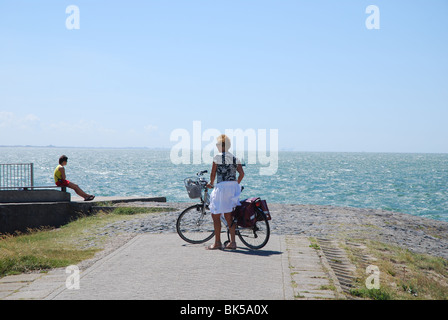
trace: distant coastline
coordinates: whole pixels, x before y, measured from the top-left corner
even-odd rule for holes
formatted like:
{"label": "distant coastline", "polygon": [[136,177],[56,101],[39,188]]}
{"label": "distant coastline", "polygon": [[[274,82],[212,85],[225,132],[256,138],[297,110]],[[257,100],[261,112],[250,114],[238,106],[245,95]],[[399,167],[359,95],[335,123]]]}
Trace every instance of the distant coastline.
{"label": "distant coastline", "polygon": [[49,145],[45,146],[29,145],[0,145],[0,148],[43,148],[64,149],[118,149],[116,150],[123,149],[134,149],[141,150],[139,149],[158,150],[168,150],[171,148],[151,147],[97,147],[75,146],[59,146]]}

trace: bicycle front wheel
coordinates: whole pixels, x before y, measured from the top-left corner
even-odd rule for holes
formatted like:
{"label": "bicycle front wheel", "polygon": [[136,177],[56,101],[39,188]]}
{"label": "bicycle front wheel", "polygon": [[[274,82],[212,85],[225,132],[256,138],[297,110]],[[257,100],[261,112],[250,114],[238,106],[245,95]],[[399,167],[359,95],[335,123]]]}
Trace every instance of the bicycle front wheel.
{"label": "bicycle front wheel", "polygon": [[237,229],[236,233],[241,241],[250,249],[257,250],[263,248],[267,243],[269,239],[270,235],[270,229],[268,221],[265,215],[262,211],[257,212],[258,217],[257,221],[253,227]]}
{"label": "bicycle front wheel", "polygon": [[176,226],[177,232],[182,239],[187,242],[194,244],[198,244],[206,242],[210,240],[214,235],[214,230],[212,218],[209,211],[203,209],[203,205],[198,204],[187,208],[180,214],[177,220]]}

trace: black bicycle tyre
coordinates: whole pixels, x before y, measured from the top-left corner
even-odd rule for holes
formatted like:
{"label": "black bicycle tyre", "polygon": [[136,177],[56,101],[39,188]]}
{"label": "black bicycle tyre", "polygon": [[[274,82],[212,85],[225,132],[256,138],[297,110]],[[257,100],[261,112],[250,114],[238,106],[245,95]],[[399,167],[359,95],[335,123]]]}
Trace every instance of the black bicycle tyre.
{"label": "black bicycle tyre", "polygon": [[[210,234],[208,232],[204,232],[205,236],[202,240],[202,238],[198,239],[192,239],[185,234],[187,234],[186,232],[182,230],[182,222],[186,215],[190,210],[194,210],[201,214],[202,211],[197,209],[203,205],[197,204],[199,205],[194,205],[187,208],[181,213],[177,219],[176,224],[176,229],[179,236],[185,241],[192,244],[200,244],[208,241],[213,238],[214,234],[214,230],[212,230]],[[211,219],[211,217],[204,217],[207,218]]]}
{"label": "black bicycle tyre", "polygon": [[[236,232],[236,233],[243,244],[249,248],[253,250],[258,250],[262,248],[268,243],[270,236],[270,226],[265,214],[261,211],[257,213],[262,216],[262,219],[257,221],[255,225],[252,229],[255,228],[257,223],[265,223],[266,227],[266,237],[262,243],[256,246],[249,243],[248,243],[240,233],[241,232]],[[252,228],[247,228],[250,229]]]}

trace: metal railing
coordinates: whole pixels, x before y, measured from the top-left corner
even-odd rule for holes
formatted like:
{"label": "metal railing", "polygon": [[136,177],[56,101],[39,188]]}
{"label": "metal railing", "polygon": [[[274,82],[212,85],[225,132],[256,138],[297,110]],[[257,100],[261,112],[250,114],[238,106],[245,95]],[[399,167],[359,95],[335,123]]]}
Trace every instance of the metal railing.
{"label": "metal railing", "polygon": [[17,189],[34,186],[34,172],[33,163],[20,163],[18,164],[0,164],[0,190]]}

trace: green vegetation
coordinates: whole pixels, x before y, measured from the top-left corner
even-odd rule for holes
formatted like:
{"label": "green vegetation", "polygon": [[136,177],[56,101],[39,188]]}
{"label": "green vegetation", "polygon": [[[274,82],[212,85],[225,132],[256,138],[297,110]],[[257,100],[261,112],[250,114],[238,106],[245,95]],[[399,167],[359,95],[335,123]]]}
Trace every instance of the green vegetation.
{"label": "green vegetation", "polygon": [[336,291],[336,287],[335,286],[331,284],[332,285],[321,285],[319,288],[319,290],[329,290]]}
{"label": "green vegetation", "polygon": [[357,297],[366,298],[376,300],[391,300],[392,298],[391,294],[388,291],[381,288],[377,289],[368,289],[364,287],[360,289],[354,289],[350,290],[350,294]]}
{"label": "green vegetation", "polygon": [[448,260],[438,257],[431,256],[426,254],[419,254],[400,247],[373,241],[363,240],[358,240],[357,243],[363,243],[368,254],[377,259],[370,264],[377,266],[380,272],[379,276],[380,284],[380,289],[366,289],[365,282],[369,275],[366,274],[365,267],[356,257],[355,251],[360,249],[348,246],[346,249],[352,261],[357,266],[357,280],[358,288],[351,291],[352,296],[378,300],[415,300],[419,299],[424,300],[448,300]]}
{"label": "green vegetation", "polygon": [[317,239],[316,239],[312,237],[307,238],[309,239],[310,243],[309,247],[314,249],[316,250],[320,250],[320,247],[317,242]]}
{"label": "green vegetation", "polygon": [[106,240],[107,236],[98,234],[98,230],[102,227],[108,224],[126,219],[129,220],[129,214],[136,218],[149,214],[153,214],[164,211],[172,211],[176,210],[172,208],[151,207],[119,207],[107,214],[101,210],[98,214],[81,218],[59,228],[49,229],[30,230],[26,234],[10,235],[0,235],[0,277],[12,274],[16,274],[33,271],[44,271],[53,268],[64,267],[69,265],[76,264],[86,259],[92,258],[96,252],[100,251]]}

